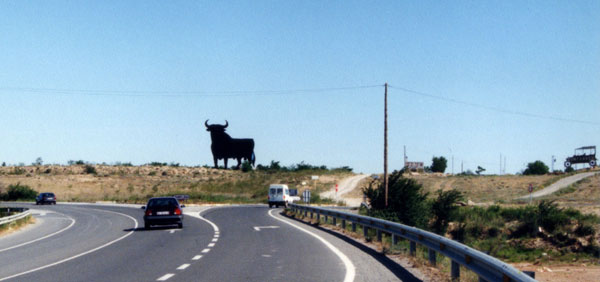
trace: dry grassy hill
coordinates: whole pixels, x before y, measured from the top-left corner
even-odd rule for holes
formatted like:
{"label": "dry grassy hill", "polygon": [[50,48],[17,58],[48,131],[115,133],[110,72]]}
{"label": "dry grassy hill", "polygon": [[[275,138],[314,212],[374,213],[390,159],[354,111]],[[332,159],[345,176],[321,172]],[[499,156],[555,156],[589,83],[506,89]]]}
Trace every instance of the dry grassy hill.
{"label": "dry grassy hill", "polygon": [[[276,172],[256,171],[245,173],[241,171],[223,170],[201,167],[143,166],[74,165],[68,166],[48,165],[43,166],[0,167],[0,192],[5,191],[9,185],[19,183],[29,186],[39,192],[50,191],[55,193],[60,201],[83,201],[87,202],[102,201],[111,201],[141,203],[154,196],[178,194],[187,194],[191,196],[191,201],[200,203],[217,202],[256,203],[265,201],[269,183],[285,183],[300,190],[309,189],[328,189],[341,179],[352,173],[326,170],[290,172]],[[319,180],[315,181],[310,180],[312,175],[320,175]]]}

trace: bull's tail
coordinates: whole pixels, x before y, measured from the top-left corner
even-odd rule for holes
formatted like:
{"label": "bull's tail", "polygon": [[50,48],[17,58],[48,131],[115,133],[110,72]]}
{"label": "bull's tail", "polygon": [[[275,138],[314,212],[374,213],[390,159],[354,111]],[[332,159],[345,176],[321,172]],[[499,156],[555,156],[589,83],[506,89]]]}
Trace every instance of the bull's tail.
{"label": "bull's tail", "polygon": [[250,160],[253,167],[255,166],[255,156],[254,152],[252,152],[251,159],[252,160]]}

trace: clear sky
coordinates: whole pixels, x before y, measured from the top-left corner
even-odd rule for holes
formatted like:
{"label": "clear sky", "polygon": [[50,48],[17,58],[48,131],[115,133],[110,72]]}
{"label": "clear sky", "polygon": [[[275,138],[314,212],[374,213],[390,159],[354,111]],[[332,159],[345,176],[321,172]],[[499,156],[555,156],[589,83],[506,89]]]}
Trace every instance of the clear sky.
{"label": "clear sky", "polygon": [[273,159],[287,165],[303,162],[331,167],[350,166],[358,172],[374,173],[383,171],[383,83],[389,83],[389,148],[390,170],[402,168],[404,144],[410,161],[423,161],[430,166],[432,156],[454,157],[454,172],[483,166],[490,173],[499,173],[500,155],[506,156],[506,171],[513,174],[525,168],[526,163],[540,159],[549,165],[552,154],[559,159],[554,167],[563,169],[562,162],[576,147],[600,144],[600,1],[542,1],[0,1],[0,162],[30,164],[39,156],[48,164],[80,159],[97,163],[131,162],[136,165],[156,161],[195,165],[212,164],[209,135],[203,122],[228,123],[231,137],[255,138],[257,163],[268,164]]}

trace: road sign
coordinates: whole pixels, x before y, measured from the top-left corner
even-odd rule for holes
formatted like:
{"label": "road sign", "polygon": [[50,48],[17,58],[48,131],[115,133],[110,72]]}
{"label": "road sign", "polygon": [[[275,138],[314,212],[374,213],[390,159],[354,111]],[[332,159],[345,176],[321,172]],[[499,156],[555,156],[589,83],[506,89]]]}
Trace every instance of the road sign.
{"label": "road sign", "polygon": [[310,190],[304,190],[303,193],[303,201],[308,204],[309,203],[310,203],[311,194]]}
{"label": "road sign", "polygon": [[336,183],[335,188],[336,194],[338,191],[338,183],[337,185]]}

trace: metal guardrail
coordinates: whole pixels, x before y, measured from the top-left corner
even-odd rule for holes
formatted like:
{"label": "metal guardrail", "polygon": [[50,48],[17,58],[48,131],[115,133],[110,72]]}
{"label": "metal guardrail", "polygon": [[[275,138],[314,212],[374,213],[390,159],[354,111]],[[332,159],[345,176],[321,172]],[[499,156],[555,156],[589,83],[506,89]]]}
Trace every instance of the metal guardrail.
{"label": "metal guardrail", "polygon": [[[6,207],[8,213],[13,212],[19,212],[19,214],[11,215],[13,216],[0,217],[0,225],[3,225],[23,218],[31,214],[31,213],[28,208],[20,208]],[[4,209],[4,208],[5,207],[1,208]]]}
{"label": "metal guardrail", "polygon": [[288,206],[296,213],[304,211],[304,217],[310,213],[311,220],[315,214],[320,222],[322,215],[328,222],[328,217],[332,217],[333,223],[336,226],[338,218],[341,222],[341,227],[346,230],[346,222],[352,223],[352,231],[356,232],[356,224],[363,226],[363,235],[368,238],[368,229],[372,229],[376,230],[378,242],[382,240],[382,233],[387,233],[392,235],[392,243],[397,244],[399,237],[410,241],[410,254],[414,256],[416,251],[416,244],[422,245],[428,248],[429,262],[435,265],[437,252],[451,259],[451,275],[452,279],[456,279],[460,277],[460,265],[471,270],[478,275],[480,281],[536,281],[536,280],[510,265],[484,253],[442,236],[413,227],[385,220],[328,209],[294,204]]}

